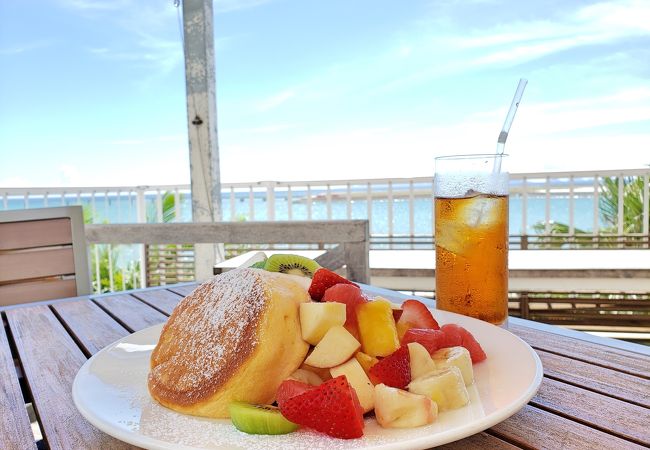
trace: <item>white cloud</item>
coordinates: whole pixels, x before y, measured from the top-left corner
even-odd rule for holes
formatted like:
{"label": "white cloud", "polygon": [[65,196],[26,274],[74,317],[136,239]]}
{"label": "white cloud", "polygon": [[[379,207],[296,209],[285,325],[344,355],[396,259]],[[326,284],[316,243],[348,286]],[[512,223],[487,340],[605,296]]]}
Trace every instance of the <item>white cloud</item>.
{"label": "white cloud", "polygon": [[221,14],[240,10],[253,8],[270,2],[270,0],[215,0],[214,5],[214,10],[216,14]]}
{"label": "white cloud", "polygon": [[124,8],[131,4],[131,0],[59,0],[59,3],[68,8],[86,11],[95,11],[116,10]]}
{"label": "white cloud", "polygon": [[288,89],[271,96],[258,103],[257,108],[258,111],[267,111],[275,108],[285,103],[296,96],[296,91],[292,89]]}

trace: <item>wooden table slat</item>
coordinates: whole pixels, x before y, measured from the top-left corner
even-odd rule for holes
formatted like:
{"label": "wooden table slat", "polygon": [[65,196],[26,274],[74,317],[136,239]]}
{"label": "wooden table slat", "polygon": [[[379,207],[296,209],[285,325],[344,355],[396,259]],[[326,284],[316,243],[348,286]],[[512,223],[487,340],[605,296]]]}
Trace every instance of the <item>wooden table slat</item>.
{"label": "wooden table slat", "polygon": [[190,294],[198,285],[198,283],[194,283],[187,285],[175,286],[171,286],[167,287],[169,290],[177,293],[183,296],[186,296]]}
{"label": "wooden table slat", "polygon": [[117,322],[96,304],[89,300],[72,300],[74,301],[62,302],[54,304],[51,306],[74,335],[83,348],[88,354],[93,355],[106,346],[121,338],[131,333]]}
{"label": "wooden table slat", "polygon": [[520,446],[527,448],[555,450],[559,449],[568,450],[602,449],[613,450],[630,450],[646,448],[639,445],[560,416],[526,404],[523,409],[508,419],[496,425],[490,429],[496,436]]}
{"label": "wooden table slat", "polygon": [[591,342],[559,335],[518,325],[510,324],[509,330],[523,339],[535,348],[562,355],[599,366],[607,367],[618,371],[645,378],[650,378],[650,356],[611,347],[607,347]]}
{"label": "wooden table slat", "polygon": [[575,385],[620,399],[645,406],[650,408],[650,380],[610,369],[592,365],[584,362],[540,350],[537,350],[543,365],[545,375]]}
{"label": "wooden table slat", "polygon": [[1,382],[0,387],[0,448],[8,450],[21,450],[36,447],[22,393],[8,341],[4,328],[0,318],[0,378]]}
{"label": "wooden table slat", "polygon": [[154,290],[133,292],[131,295],[137,298],[168,315],[170,315],[176,306],[183,298],[183,296],[175,292],[165,289],[158,289]]}
{"label": "wooden table slat", "polygon": [[520,448],[485,432],[481,432],[461,440],[453,442],[435,448],[438,450],[483,450],[487,449],[494,450],[515,450]]}
{"label": "wooden table slat", "polygon": [[90,425],[77,410],[73,402],[71,388],[76,373],[87,359],[70,337],[65,329],[47,306],[35,306],[28,308],[18,308],[6,311],[7,319],[12,332],[28,384],[35,402],[35,408],[41,422],[44,437],[50,449],[104,448],[119,449],[131,447],[127,444],[112,438]]}
{"label": "wooden table slat", "polygon": [[104,308],[132,332],[138,331],[166,321],[168,317],[155,309],[136,298],[127,294],[118,294],[116,295],[97,297],[93,300]]}
{"label": "wooden table slat", "polygon": [[635,405],[557,381],[545,378],[536,396],[531,400],[531,404],[542,407],[547,410],[600,429],[607,430],[611,433],[643,445],[650,445],[650,435],[647,428],[650,423],[650,409]]}

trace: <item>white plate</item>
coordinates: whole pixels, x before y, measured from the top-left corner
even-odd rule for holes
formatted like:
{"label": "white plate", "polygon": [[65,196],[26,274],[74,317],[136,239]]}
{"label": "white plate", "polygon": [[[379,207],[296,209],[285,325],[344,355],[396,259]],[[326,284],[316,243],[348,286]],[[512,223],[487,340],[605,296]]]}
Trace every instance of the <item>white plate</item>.
{"label": "white plate", "polygon": [[455,314],[437,310],[433,313],[440,323],[457,323],[471,331],[487,353],[489,359],[474,366],[476,383],[470,387],[471,403],[464,408],[440,414],[436,422],[428,426],[410,429],[382,429],[373,418],[366,419],[364,438],[352,440],[338,440],[313,431],[303,430],[280,436],[248,435],[236,430],[229,421],[199,418],[180,414],[161,406],[150,398],[146,385],[150,355],[159,337],[162,325],[151,327],[128,336],[103,349],[87,361],[78,372],[73,385],[73,399],[79,411],[92,424],[109,435],[137,446],[154,449],[180,449],[213,448],[246,449],[259,448],[270,449],[341,448],[404,449],[427,448],[461,439],[488,428],[506,419],[525,405],[537,391],[543,375],[540,358],[525,342],[504,329],[473,319]]}

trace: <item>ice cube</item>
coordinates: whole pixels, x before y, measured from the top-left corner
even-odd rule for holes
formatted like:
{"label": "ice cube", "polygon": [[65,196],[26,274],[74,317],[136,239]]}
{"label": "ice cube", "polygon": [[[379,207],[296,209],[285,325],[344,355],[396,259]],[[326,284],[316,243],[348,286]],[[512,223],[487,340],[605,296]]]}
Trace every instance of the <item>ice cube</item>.
{"label": "ice cube", "polygon": [[469,200],[465,200],[462,210],[458,211],[457,218],[471,228],[490,226],[497,224],[503,220],[502,208],[503,198],[480,195]]}

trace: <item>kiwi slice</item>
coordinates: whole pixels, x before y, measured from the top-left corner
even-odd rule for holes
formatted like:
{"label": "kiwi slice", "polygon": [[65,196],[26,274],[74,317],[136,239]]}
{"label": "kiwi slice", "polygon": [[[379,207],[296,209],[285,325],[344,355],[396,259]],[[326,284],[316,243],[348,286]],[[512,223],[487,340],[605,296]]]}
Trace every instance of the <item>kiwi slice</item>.
{"label": "kiwi slice", "polygon": [[321,266],[311,259],[302,256],[291,254],[276,254],[269,257],[266,261],[264,269],[268,271],[303,276],[312,278],[316,270],[318,270]]}
{"label": "kiwi slice", "polygon": [[233,402],[229,404],[229,411],[232,423],[239,430],[249,434],[262,434],[271,435],[286,434],[295,431],[298,427],[298,425],[286,419],[277,407],[269,405],[255,405],[242,402]]}
{"label": "kiwi slice", "polygon": [[250,268],[263,269],[264,269],[266,262],[266,260],[262,260],[264,261],[259,261],[251,265]]}

